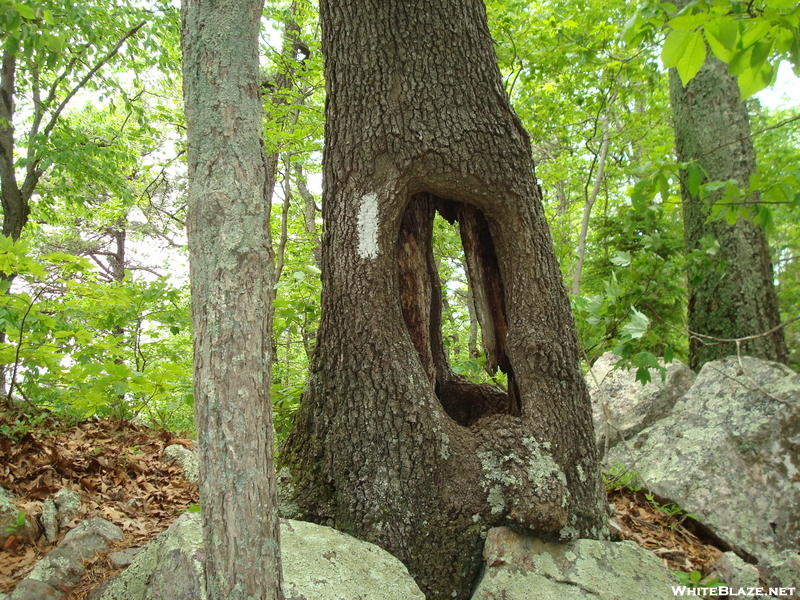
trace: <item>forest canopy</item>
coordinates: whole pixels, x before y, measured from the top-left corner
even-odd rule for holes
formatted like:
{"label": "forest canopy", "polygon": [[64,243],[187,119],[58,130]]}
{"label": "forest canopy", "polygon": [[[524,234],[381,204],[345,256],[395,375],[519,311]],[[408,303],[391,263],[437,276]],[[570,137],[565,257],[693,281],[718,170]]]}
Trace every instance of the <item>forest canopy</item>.
{"label": "forest canopy", "polygon": [[[614,0],[542,1],[490,0],[486,7],[505,89],[529,136],[546,214],[575,317],[585,365],[610,349],[636,368],[644,382],[659,360],[689,360],[688,286],[731,271],[718,240],[709,234],[686,252],[681,187],[709,206],[708,221],[751,223],[765,232],[783,321],[795,318],[800,304],[800,170],[800,115],[795,102],[767,103],[755,91],[774,81],[781,61],[798,68],[798,5],[779,1],[632,5]],[[2,55],[0,154],[4,226],[0,249],[2,395],[20,419],[1,426],[18,435],[48,413],[70,420],[92,416],[137,417],[173,431],[193,431],[192,340],[185,244],[186,198],[185,127],[181,95],[178,9],[169,2],[0,3]],[[287,434],[305,384],[320,317],[321,168],[325,94],[318,16],[314,3],[268,1],[263,18],[260,65],[266,151],[278,165],[270,219],[278,282],[275,288],[271,396],[278,439]],[[706,55],[706,43],[714,57],[726,61],[746,103],[758,169],[745,181],[710,179],[701,166],[676,158],[667,68],[676,67],[683,84],[690,84]],[[438,216],[434,222],[433,252],[441,284],[443,342],[452,371],[475,382],[507,387],[505,375],[488,364],[462,247],[453,224]],[[800,329],[795,321],[784,328],[790,366],[800,367]]]}

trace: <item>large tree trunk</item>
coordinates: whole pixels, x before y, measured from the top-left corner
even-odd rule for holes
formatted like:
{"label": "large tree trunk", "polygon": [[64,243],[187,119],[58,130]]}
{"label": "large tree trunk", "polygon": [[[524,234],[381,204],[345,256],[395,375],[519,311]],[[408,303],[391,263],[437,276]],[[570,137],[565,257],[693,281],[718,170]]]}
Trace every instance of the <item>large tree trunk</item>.
{"label": "large tree trunk", "polygon": [[[687,253],[700,248],[702,239],[710,235],[720,244],[717,259],[724,262],[724,269],[705,269],[700,277],[689,276],[688,326],[691,332],[723,339],[732,339],[764,333],[780,324],[778,303],[773,284],[773,272],[767,243],[763,230],[751,221],[740,218],[733,226],[722,220],[708,221],[710,205],[692,196],[688,185],[682,185],[685,242]],[[728,74],[726,65],[710,54],[699,74],[684,87],[675,69],[670,72],[671,104],[673,110],[677,159],[682,162],[695,161],[705,174],[703,181],[721,181],[734,180],[742,187],[748,187],[750,175],[757,169],[746,105],[740,101],[736,79]],[[773,334],[750,340],[742,344],[742,353],[766,359],[787,362],[787,351],[783,330],[777,330]],[[737,353],[734,343],[715,343],[711,340],[690,335],[690,367],[697,370],[706,362]],[[721,191],[712,196],[713,202],[721,200]],[[754,204],[760,200],[756,194],[747,201]]]}
{"label": "large tree trunk", "polygon": [[213,600],[282,600],[277,500],[272,453],[273,444],[270,396],[271,306],[275,280],[270,235],[269,211],[274,170],[265,153],[262,136],[263,118],[258,73],[258,38],[263,4],[262,0],[185,0],[183,17],[184,89],[188,134],[189,200],[188,230],[195,351],[195,409],[200,465],[200,484],[203,530],[207,555],[206,578],[208,597]]}
{"label": "large tree trunk", "polygon": [[[303,515],[380,544],[404,561],[429,598],[468,598],[479,567],[482,542],[487,528],[504,523],[563,538],[604,535],[604,515],[588,396],[581,374],[573,319],[540,202],[527,135],[511,109],[502,85],[482,3],[469,0],[364,3],[322,0],[321,11],[328,91],[324,167],[323,314],[309,382],[281,459],[293,474],[296,500]],[[471,384],[450,371],[441,341],[441,292],[431,250],[431,223],[435,210],[459,224],[488,363],[508,373],[508,395],[493,386]]]}

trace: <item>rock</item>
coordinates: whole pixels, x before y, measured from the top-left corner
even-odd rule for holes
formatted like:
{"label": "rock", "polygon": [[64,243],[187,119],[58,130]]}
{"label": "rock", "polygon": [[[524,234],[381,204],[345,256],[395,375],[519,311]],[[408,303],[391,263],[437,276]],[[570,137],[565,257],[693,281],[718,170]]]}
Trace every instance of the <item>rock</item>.
{"label": "rock", "polygon": [[484,550],[485,572],[471,600],[583,600],[611,600],[624,599],[673,600],[671,586],[680,583],[652,553],[628,541],[614,542],[579,539],[568,543],[552,543],[518,533],[506,527],[499,527],[489,530]]}
{"label": "rock", "polygon": [[129,566],[142,549],[141,547],[132,547],[121,551],[110,553],[108,557],[112,564],[119,568]]}
{"label": "rock", "polygon": [[64,593],[41,581],[33,579],[23,579],[17,586],[11,596],[11,600],[63,600],[66,596]]}
{"label": "rock", "polygon": [[301,521],[283,521],[281,527],[281,548],[284,559],[284,590],[287,598],[306,598],[310,600],[424,600],[424,596],[402,563],[383,549],[330,528]]}
{"label": "rock", "polygon": [[[301,598],[309,600],[424,600],[424,596],[401,563],[382,549],[329,528],[299,521],[281,521],[281,546],[284,574],[284,590],[287,598]],[[204,552],[199,514],[187,513],[179,518],[169,529],[147,544],[128,568],[101,590],[90,596],[91,600],[192,600],[205,598],[203,571]]]}
{"label": "rock", "polygon": [[54,495],[53,500],[57,508],[57,515],[59,527],[63,528],[67,527],[77,514],[81,507],[81,501],[79,493],[71,490],[61,489]]}
{"label": "rock", "polygon": [[[677,401],[689,390],[695,378],[695,373],[677,359],[666,366],[666,379],[662,382],[661,373],[656,369],[650,369],[651,381],[644,386],[636,380],[636,369],[612,369],[620,357],[610,352],[606,352],[596,361],[586,379],[591,396],[596,440],[599,448],[604,451],[606,434],[609,438],[608,447],[612,447],[624,439],[629,439],[647,427],[668,415]],[[610,424],[605,417],[604,402],[608,403]]]}
{"label": "rock", "polygon": [[762,581],[770,587],[793,587],[799,590],[795,593],[800,595],[800,553],[795,550],[786,550],[780,554],[774,562],[770,564],[759,564],[758,569]]}
{"label": "rock", "polygon": [[626,464],[638,474],[650,492],[694,514],[737,554],[771,563],[783,549],[795,549],[800,535],[800,376],[781,364],[743,357],[743,371],[735,356],[705,365],[687,394],[674,407],[671,415],[642,432],[632,449],[621,443],[609,452],[608,461]]}
{"label": "rock", "polygon": [[13,500],[13,495],[9,492],[2,486],[0,486],[0,501],[5,500],[9,501]]}
{"label": "rock", "polygon": [[294,482],[290,471],[288,467],[284,467],[276,473],[277,494],[278,498],[279,514],[282,519],[299,519],[301,512],[297,503],[292,501],[294,494]]}
{"label": "rock", "polygon": [[59,528],[57,517],[57,508],[55,502],[51,499],[46,499],[43,504],[43,510],[40,518],[44,531],[45,537],[47,540],[52,542],[58,534]]}
{"label": "rock", "polygon": [[166,462],[177,462],[179,466],[183,469],[186,480],[192,483],[197,483],[199,479],[199,463],[198,458],[195,452],[179,444],[174,444],[164,448],[164,454]]}
{"label": "rock", "polygon": [[111,543],[122,539],[123,533],[121,529],[112,523],[102,518],[93,518],[82,521],[74,528],[68,532],[60,543],[58,548],[67,550],[75,555],[77,559],[84,560],[92,557],[97,553],[108,548]]}
{"label": "rock", "polygon": [[733,588],[739,588],[758,587],[760,579],[758,569],[753,565],[747,563],[739,557],[734,552],[726,552],[712,564],[712,576],[716,575],[726,586]]}
{"label": "rock", "polygon": [[58,548],[48,553],[42,560],[40,560],[28,576],[28,578],[46,583],[54,588],[65,591],[76,585],[80,580],[85,572],[80,560],[70,551],[62,548]]}
{"label": "rock", "polygon": [[[114,541],[122,539],[122,531],[116,526],[100,517],[83,521],[67,533],[56,549],[51,551],[41,560],[36,565],[29,575],[17,585],[12,600],[42,600],[46,598],[60,598],[79,582],[85,572],[81,561],[92,557],[98,552],[104,550]],[[52,502],[54,509],[56,503]]]}
{"label": "rock", "polygon": [[25,516],[24,520],[20,522],[20,513],[25,514],[13,502],[13,496],[3,489],[0,495],[0,548],[4,544],[7,539],[12,536],[16,536],[28,541],[34,541],[38,536],[38,529],[29,517]]}

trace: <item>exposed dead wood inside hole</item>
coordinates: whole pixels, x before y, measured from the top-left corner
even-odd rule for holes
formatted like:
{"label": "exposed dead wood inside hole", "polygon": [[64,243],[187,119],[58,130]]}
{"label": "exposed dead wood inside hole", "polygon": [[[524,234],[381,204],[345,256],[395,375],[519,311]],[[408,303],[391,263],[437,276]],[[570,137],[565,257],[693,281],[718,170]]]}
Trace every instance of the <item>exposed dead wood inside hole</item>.
{"label": "exposed dead wood inside hole", "polygon": [[[408,331],[429,381],[447,414],[460,425],[469,426],[485,416],[496,414],[520,415],[519,396],[512,366],[505,351],[507,325],[504,290],[497,257],[488,222],[484,215],[474,206],[420,192],[411,198],[402,219],[398,241],[398,259],[401,308]],[[496,385],[471,381],[451,368],[442,332],[443,310],[442,286],[433,249],[434,218],[438,212],[449,224],[457,224],[464,253],[463,262],[469,292],[470,310],[480,327],[484,367],[489,374],[504,373],[508,379],[505,391]]]}

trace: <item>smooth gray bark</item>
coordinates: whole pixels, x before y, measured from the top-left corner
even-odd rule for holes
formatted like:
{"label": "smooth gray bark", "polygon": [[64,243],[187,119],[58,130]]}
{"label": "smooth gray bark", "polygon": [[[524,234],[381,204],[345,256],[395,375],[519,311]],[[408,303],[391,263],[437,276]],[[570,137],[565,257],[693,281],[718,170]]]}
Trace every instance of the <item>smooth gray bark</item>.
{"label": "smooth gray bark", "polygon": [[195,352],[195,409],[200,465],[200,490],[206,557],[207,592],[212,600],[282,600],[278,518],[274,467],[270,396],[271,308],[275,275],[270,235],[269,212],[274,170],[263,149],[263,118],[258,69],[258,37],[263,4],[262,0],[184,0],[183,13],[184,93],[188,133],[189,199],[188,226]]}

